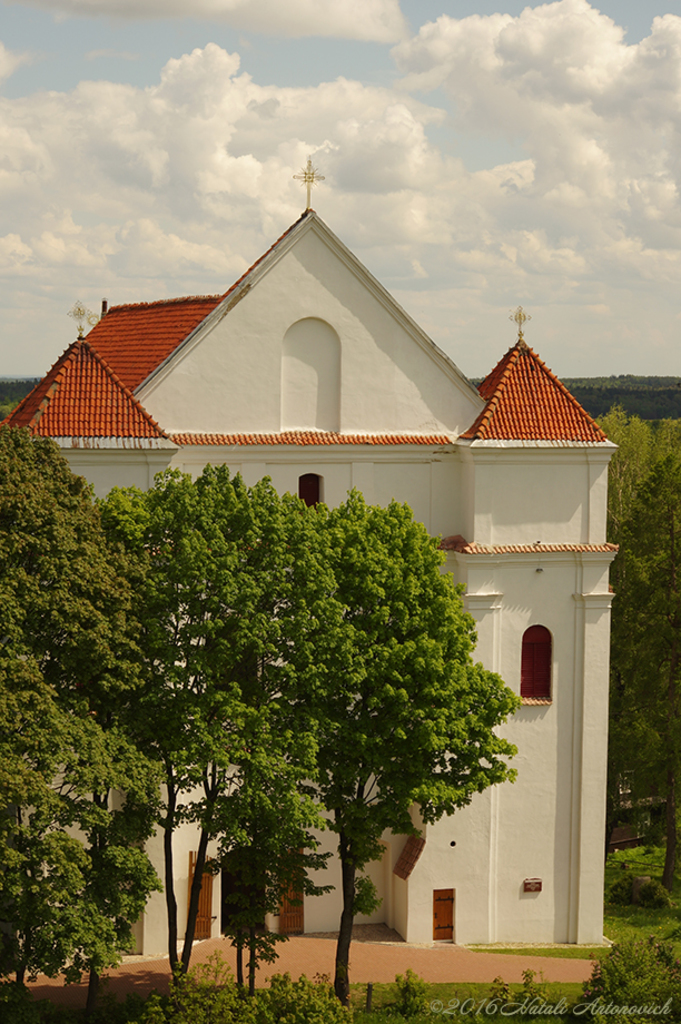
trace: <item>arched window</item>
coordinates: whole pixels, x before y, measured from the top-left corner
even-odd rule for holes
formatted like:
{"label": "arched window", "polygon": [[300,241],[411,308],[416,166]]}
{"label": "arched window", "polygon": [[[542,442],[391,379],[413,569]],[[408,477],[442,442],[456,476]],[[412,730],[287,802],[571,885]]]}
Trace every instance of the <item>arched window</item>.
{"label": "arched window", "polygon": [[521,661],[521,697],[547,700],[551,700],[551,684],[552,638],[548,629],[540,625],[535,625],[528,628],[523,635]]}
{"label": "arched window", "polygon": [[300,475],[298,482],[298,497],[303,500],[308,507],[314,507],[321,501],[321,477],[313,473]]}

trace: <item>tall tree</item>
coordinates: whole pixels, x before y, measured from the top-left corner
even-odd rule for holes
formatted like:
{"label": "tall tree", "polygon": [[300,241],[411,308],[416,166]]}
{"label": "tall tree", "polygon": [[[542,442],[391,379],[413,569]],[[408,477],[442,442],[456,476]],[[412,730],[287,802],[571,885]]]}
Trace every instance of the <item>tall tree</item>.
{"label": "tall tree", "polygon": [[[224,853],[254,844],[256,837],[244,814],[253,766],[261,756],[287,768],[276,779],[279,800],[289,795],[301,812],[289,822],[288,844],[315,849],[310,834],[311,806],[300,797],[300,779],[313,777],[315,746],[309,719],[298,695],[300,674],[310,679],[316,672],[310,636],[324,620],[329,574],[318,554],[313,517],[295,497],[280,498],[266,480],[249,490],[238,477],[231,479],[227,467],[207,467],[198,479],[167,473],[148,493],[114,492],[107,503],[104,519],[115,536],[124,537],[144,569],[139,593],[148,682],[141,700],[142,741],[163,767],[165,800],[161,823],[164,830],[165,884],[170,962],[188,970],[203,872],[210,842],[219,840]],[[181,961],[177,956],[178,930],[173,837],[179,823],[193,821],[200,832]]]}
{"label": "tall tree", "polygon": [[[136,848],[149,834],[151,817],[143,808],[153,789],[154,770],[119,730],[120,712],[135,684],[135,624],[130,618],[131,592],[125,577],[125,559],[108,546],[86,481],[73,475],[53,442],[31,436],[28,431],[0,428],[0,795],[0,861],[3,869],[0,890],[1,917],[8,925],[2,970],[15,972],[18,980],[40,969],[53,974],[68,964],[97,972],[119,959],[120,949],[156,881],[146,856]],[[112,787],[131,789],[130,814],[118,816],[102,797]],[[125,887],[130,901],[95,899],[107,887]]]}
{"label": "tall tree", "polygon": [[[612,650],[613,679],[618,720],[613,725],[613,746],[620,754],[620,765],[625,764],[623,750],[628,750],[631,796],[634,802],[648,799],[653,795],[664,796],[666,803],[666,852],[662,883],[671,891],[677,857],[677,793],[681,770],[681,457],[677,451],[658,460],[640,486],[621,529],[621,548],[618,558],[618,588],[613,625]],[[630,759],[635,750],[635,764]]]}
{"label": "tall tree", "polygon": [[415,804],[427,824],[468,804],[473,794],[515,775],[506,762],[516,749],[492,731],[517,707],[518,700],[499,678],[471,660],[476,638],[472,618],[466,614],[450,576],[441,574],[442,552],[406,506],[393,503],[387,508],[369,507],[356,491],[334,511],[318,510],[318,524],[326,539],[326,557],[334,574],[336,611],[320,635],[316,657],[320,670],[317,686],[307,697],[318,726],[318,787],[331,829],[337,833],[342,872],[343,907],[336,956],[334,991],[345,1005],[349,994],[349,953],[355,913],[370,913],[378,904],[375,887],[362,872],[368,863],[382,856],[381,837],[386,830],[405,834],[414,833],[410,810]]}

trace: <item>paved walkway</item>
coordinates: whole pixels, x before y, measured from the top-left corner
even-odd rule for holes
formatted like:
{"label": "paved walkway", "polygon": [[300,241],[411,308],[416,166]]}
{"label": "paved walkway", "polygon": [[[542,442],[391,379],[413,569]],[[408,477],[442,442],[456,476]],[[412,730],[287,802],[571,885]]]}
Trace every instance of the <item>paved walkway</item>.
{"label": "paved walkway", "polygon": [[[508,983],[522,981],[522,972],[529,967],[547,981],[583,982],[591,975],[592,963],[586,960],[476,952],[451,944],[424,946],[395,943],[353,941],[351,948],[350,983],[393,982],[397,973],[404,973],[408,967],[429,982],[490,982],[500,975]],[[258,976],[258,984],[263,985],[271,974],[289,972],[292,976],[324,974],[333,976],[336,943],[334,939],[299,935],[278,946],[279,958],[275,965],[264,965]],[[156,960],[131,958],[118,968],[108,972],[107,990],[122,999],[128,992],[136,992],[144,997],[153,989],[163,992],[167,991],[169,975],[167,958]],[[60,980],[41,976],[31,986],[35,998],[47,998],[62,1005],[85,1006],[86,985],[64,986]],[[225,961],[235,968],[235,953],[229,941],[221,938],[195,943],[191,965],[205,961],[218,949]]]}

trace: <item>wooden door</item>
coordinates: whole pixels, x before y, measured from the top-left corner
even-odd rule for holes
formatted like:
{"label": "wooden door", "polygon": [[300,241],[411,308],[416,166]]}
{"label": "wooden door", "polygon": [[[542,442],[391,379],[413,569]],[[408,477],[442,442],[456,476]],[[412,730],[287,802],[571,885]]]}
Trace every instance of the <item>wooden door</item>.
{"label": "wooden door", "polygon": [[433,940],[453,940],[454,910],[454,889],[449,889],[433,890]]}
{"label": "wooden door", "polygon": [[[194,940],[207,939],[211,937],[212,915],[212,898],[213,876],[209,871],[204,870],[202,878]],[[189,859],[188,909],[191,896],[191,890],[194,877],[197,854],[190,851]]]}
{"label": "wooden door", "polygon": [[303,897],[301,893],[296,893],[292,887],[282,901],[279,917],[279,933],[287,935],[295,935],[304,933],[304,912]]}

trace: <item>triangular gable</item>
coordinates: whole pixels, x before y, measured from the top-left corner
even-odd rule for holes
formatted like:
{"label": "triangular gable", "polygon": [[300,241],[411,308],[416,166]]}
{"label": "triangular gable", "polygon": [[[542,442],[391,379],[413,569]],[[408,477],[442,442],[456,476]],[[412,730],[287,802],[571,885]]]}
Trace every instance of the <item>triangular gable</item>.
{"label": "triangular gable", "polygon": [[92,438],[166,438],[164,433],[113,371],[87,341],[79,339],[68,348],[43,379],[5,420],[3,424],[14,427],[29,427],[34,434],[51,437]]}
{"label": "triangular gable", "polygon": [[291,248],[307,232],[313,230],[325,241],[333,252],[361,281],[410,334],[420,347],[426,351],[469,400],[473,396],[478,397],[476,389],[451,358],[443,352],[335,234],[314,210],[308,208],[277,240],[230,288],[203,322],[152,371],[141,389],[143,398],[147,391],[147,385],[154,386],[165,373],[171,372],[174,367],[216,322],[228,314],[257,283]]}
{"label": "triangular gable", "polygon": [[526,343],[522,338],[505,355],[477,389],[487,404],[472,426],[461,435],[462,440],[486,440],[563,441],[598,443],[607,441],[606,435],[561,382]]}
{"label": "triangular gable", "polygon": [[223,308],[248,277],[295,227],[307,214],[303,214],[225,293],[214,295],[183,297],[151,302],[112,306],[88,335],[88,340],[116,372],[127,387],[134,391],[178,350],[219,306]]}

